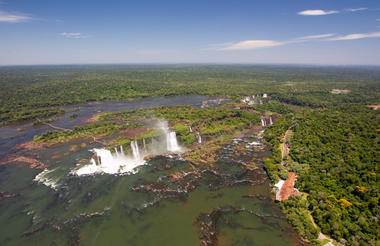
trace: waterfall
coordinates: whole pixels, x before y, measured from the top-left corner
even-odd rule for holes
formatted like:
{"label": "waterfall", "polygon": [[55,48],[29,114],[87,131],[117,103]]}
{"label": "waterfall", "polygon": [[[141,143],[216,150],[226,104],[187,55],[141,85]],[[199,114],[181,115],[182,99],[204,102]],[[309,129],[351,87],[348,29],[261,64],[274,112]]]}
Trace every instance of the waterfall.
{"label": "waterfall", "polygon": [[267,94],[263,94],[263,98],[267,98]]}
{"label": "waterfall", "polygon": [[193,131],[190,125],[189,127],[189,132],[192,133]]}
{"label": "waterfall", "polygon": [[[157,149],[158,144],[159,145],[157,140],[152,137],[151,140],[151,146],[152,150],[150,151]],[[161,145],[162,147],[162,144]]]}
{"label": "waterfall", "polygon": [[270,117],[270,125],[272,125],[273,124],[272,117]]}
{"label": "waterfall", "polygon": [[131,142],[131,147],[134,159],[136,160],[140,160],[141,159],[138,145],[136,140],[135,140]]}
{"label": "waterfall", "polygon": [[[176,132],[174,131],[170,131],[168,124],[166,121],[159,121],[157,125],[158,125],[159,129],[163,132],[163,135],[166,139],[166,151],[173,152],[181,152],[182,150],[177,141],[176,134]],[[160,145],[162,145],[161,143]]]}
{"label": "waterfall", "polygon": [[176,137],[176,134],[173,130],[172,132],[168,132],[166,135],[167,145],[167,150],[171,152],[176,152],[181,150],[181,149],[178,144]]}
{"label": "waterfall", "polygon": [[201,133],[197,132],[198,143],[201,144],[202,143],[202,139],[200,134]]}
{"label": "waterfall", "polygon": [[266,124],[265,119],[261,119],[261,122],[263,127],[267,125]]}
{"label": "waterfall", "polygon": [[93,149],[94,155],[89,164],[73,170],[71,173],[79,176],[84,175],[89,175],[98,173],[102,173],[115,174],[129,172],[136,172],[135,168],[141,165],[145,165],[145,160],[141,156],[139,152],[137,142],[132,140],[131,145],[133,156],[125,155],[121,146],[120,148],[120,152],[114,153],[107,149]]}
{"label": "waterfall", "polygon": [[174,152],[179,153],[183,151],[183,149],[177,141],[176,135],[176,131],[170,131],[166,121],[162,121],[158,124],[158,128],[162,131],[161,135],[155,138],[151,138],[151,142],[146,143],[147,139],[142,139],[143,145],[143,149],[140,150],[136,140],[130,141],[131,152],[125,153],[121,144],[120,147],[114,147],[114,153],[105,148],[94,149],[90,150],[94,153],[88,164],[84,165],[79,164],[78,167],[74,168],[71,173],[78,176],[85,175],[90,175],[100,173],[116,174],[132,172],[132,173],[137,171],[136,167],[146,164],[144,157],[149,155],[164,154],[170,152]]}

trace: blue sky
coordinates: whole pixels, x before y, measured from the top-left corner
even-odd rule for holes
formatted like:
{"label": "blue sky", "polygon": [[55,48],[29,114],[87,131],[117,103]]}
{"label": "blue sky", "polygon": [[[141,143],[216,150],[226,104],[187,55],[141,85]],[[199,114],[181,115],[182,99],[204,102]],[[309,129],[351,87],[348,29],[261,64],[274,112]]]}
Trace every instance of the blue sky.
{"label": "blue sky", "polygon": [[380,1],[370,0],[253,0],[248,1],[204,0],[175,0],[171,1],[155,0],[126,1],[48,0],[0,0],[0,65],[23,64],[71,64],[94,63],[285,63],[293,64],[380,65]]}

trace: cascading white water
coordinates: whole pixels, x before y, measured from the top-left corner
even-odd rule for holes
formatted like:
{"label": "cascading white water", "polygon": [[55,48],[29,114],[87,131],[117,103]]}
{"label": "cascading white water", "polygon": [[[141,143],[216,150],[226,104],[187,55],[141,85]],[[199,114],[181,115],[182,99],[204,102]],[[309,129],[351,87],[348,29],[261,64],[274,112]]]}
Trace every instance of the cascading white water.
{"label": "cascading white water", "polygon": [[176,133],[175,131],[170,131],[170,130],[166,121],[159,121],[158,124],[158,126],[161,131],[165,137],[166,141],[166,145],[167,147],[166,151],[173,152],[181,152],[182,150],[182,149],[177,142]]}
{"label": "cascading white water", "polygon": [[138,141],[131,141],[131,147],[133,156],[135,160],[139,160],[140,158],[140,153],[139,148],[137,142]]}
{"label": "cascading white water", "polygon": [[266,123],[264,119],[261,119],[261,122],[263,127],[266,126]]}
{"label": "cascading white water", "polygon": [[172,131],[173,132],[169,132],[166,134],[167,144],[167,150],[170,152],[177,152],[181,150],[181,149],[178,144],[176,136],[176,132]]}
{"label": "cascading white water", "polygon": [[190,125],[189,127],[189,132],[192,133],[193,131]]}
{"label": "cascading white water", "polygon": [[197,136],[198,142],[200,145],[202,143],[202,139],[200,134],[201,133],[197,132]]}
{"label": "cascading white water", "polygon": [[79,176],[82,175],[88,175],[98,173],[118,174],[135,171],[135,168],[146,163],[144,159],[145,156],[153,154],[162,154],[170,152],[180,153],[184,149],[177,143],[176,132],[172,131],[170,132],[166,122],[160,122],[158,125],[163,134],[156,139],[152,137],[151,143],[147,144],[143,138],[143,148],[141,151],[136,140],[132,141],[130,143],[132,154],[126,154],[120,145],[120,152],[116,146],[114,149],[115,153],[110,153],[112,152],[105,148],[99,149],[93,149],[94,157],[90,160],[90,164],[82,166],[72,171],[71,173]]}
{"label": "cascading white water", "polygon": [[56,189],[58,185],[57,182],[59,181],[55,178],[54,177],[54,173],[56,169],[46,169],[44,170],[36,176],[33,180],[44,184],[45,185],[52,188],[52,189],[56,190]]}
{"label": "cascading white water", "polygon": [[125,155],[122,148],[120,148],[120,152],[113,153],[106,149],[93,149],[92,151],[95,153],[96,157],[91,159],[91,161],[89,165],[82,166],[81,168],[72,171],[72,173],[79,176],[82,175],[88,175],[96,173],[102,173],[115,174],[120,173],[131,172],[138,166],[145,164],[144,160],[141,156],[136,153],[136,156],[131,156]]}
{"label": "cascading white water", "polygon": [[146,143],[145,139],[143,139],[143,147],[145,152],[147,152]]}
{"label": "cascading white water", "polygon": [[96,157],[92,158],[89,165],[82,166],[81,168],[72,171],[72,173],[79,176],[82,175],[88,175],[96,173],[102,173],[115,174],[120,173],[131,172],[137,167],[146,163],[138,151],[138,146],[136,142],[132,140],[131,144],[133,156],[129,156],[124,153],[122,146],[120,146],[120,152],[118,152],[116,147],[115,154],[106,149],[94,149],[92,150],[95,154]]}
{"label": "cascading white water", "polygon": [[270,125],[274,124],[273,123],[271,116],[270,119]]}

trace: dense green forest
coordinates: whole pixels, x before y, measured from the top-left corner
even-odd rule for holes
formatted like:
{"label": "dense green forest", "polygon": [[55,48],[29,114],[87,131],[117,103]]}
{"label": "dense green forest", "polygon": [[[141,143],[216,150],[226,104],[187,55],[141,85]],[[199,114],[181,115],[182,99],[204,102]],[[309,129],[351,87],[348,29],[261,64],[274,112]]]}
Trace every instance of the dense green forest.
{"label": "dense green forest", "polygon": [[296,172],[298,176],[296,187],[308,195],[302,198],[296,197],[281,203],[292,220],[298,220],[296,226],[302,225],[300,230],[305,230],[304,235],[310,239],[315,239],[318,235],[312,225],[308,224],[306,214],[301,212],[309,210],[315,222],[324,234],[332,236],[338,241],[352,245],[376,245],[379,241],[379,226],[378,219],[380,215],[379,205],[380,187],[378,176],[380,164],[379,159],[379,136],[380,116],[379,112],[360,105],[346,105],[338,107],[304,112],[296,115],[292,118],[288,116],[278,121],[266,131],[266,140],[271,143],[273,155],[271,160],[266,163],[266,167],[272,179],[275,183],[284,171],[281,166],[281,154],[279,147],[282,141],[281,135],[292,125],[292,136],[289,141],[290,147],[290,156],[286,160],[286,171]]}
{"label": "dense green forest", "polygon": [[331,235],[338,240],[342,238],[354,245],[374,245],[379,239],[379,233],[380,228],[377,219],[380,215],[379,207],[380,183],[377,177],[379,169],[379,133],[377,129],[380,122],[380,112],[360,107],[348,106],[322,111],[315,111],[296,120],[294,128],[294,136],[291,141],[291,159],[302,165],[307,165],[306,171],[300,173],[297,185],[300,189],[310,194],[308,198],[313,217],[324,233]]}
{"label": "dense green forest", "polygon": [[[378,103],[380,98],[379,91],[380,71],[377,67],[364,67],[360,68],[350,67],[304,67],[254,66],[180,65],[175,66],[143,65],[138,66],[126,65],[94,66],[40,66],[18,67],[0,67],[0,123],[10,123],[63,113],[60,106],[95,101],[116,100],[129,100],[147,97],[198,94],[196,95],[222,96],[236,98],[241,96],[262,93],[270,93],[274,99],[291,104],[303,106],[324,107],[346,103]],[[331,94],[331,89],[350,89],[349,94]]]}
{"label": "dense green forest", "polygon": [[[4,125],[21,121],[38,119],[36,125],[56,119],[38,120],[65,113],[62,106],[97,101],[111,101],[130,100],[148,97],[183,95],[203,95],[230,98],[231,102],[218,107],[201,109],[193,106],[160,107],[139,109],[98,115],[96,122],[75,128],[71,131],[48,131],[36,137],[34,141],[54,144],[81,138],[100,136],[114,137],[109,145],[128,145],[132,139],[154,136],[153,126],[149,124],[152,119],[166,119],[182,144],[189,146],[196,142],[197,132],[205,139],[213,139],[231,136],[239,130],[247,129],[260,122],[260,115],[274,115],[275,123],[266,128],[264,138],[273,155],[265,161],[265,168],[272,183],[287,179],[290,171],[297,174],[296,186],[302,194],[279,203],[291,223],[304,238],[318,245],[322,241],[317,239],[320,232],[343,244],[350,245],[378,245],[380,241],[379,172],[379,155],[380,111],[369,109],[366,104],[380,104],[380,69],[376,67],[310,67],[193,65],[153,66],[112,65],[106,66],[58,66],[0,67],[0,123]],[[264,104],[248,105],[241,103],[242,96],[264,94],[270,95]],[[289,155],[283,158],[282,154],[286,131],[289,135],[286,141],[290,149]],[[141,135],[116,135],[132,129]],[[337,94],[332,93],[332,89],[347,90]],[[72,112],[71,120],[79,115]],[[190,126],[195,130],[190,132]]]}

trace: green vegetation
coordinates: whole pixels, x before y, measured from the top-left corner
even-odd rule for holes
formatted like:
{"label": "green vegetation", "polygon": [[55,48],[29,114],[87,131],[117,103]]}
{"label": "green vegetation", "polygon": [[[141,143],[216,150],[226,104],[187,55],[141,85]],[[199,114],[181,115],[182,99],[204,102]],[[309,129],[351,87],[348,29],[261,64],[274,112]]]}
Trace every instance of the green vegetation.
{"label": "green vegetation", "polygon": [[42,120],[38,120],[34,122],[33,122],[32,126],[37,127],[37,126],[41,126],[47,123],[50,123],[58,121],[58,118],[51,118],[49,119]]}
{"label": "green vegetation", "polygon": [[[166,119],[183,145],[192,146],[196,141],[198,131],[209,142],[187,154],[186,158],[196,164],[212,163],[215,158],[215,151],[223,140],[239,131],[247,129],[260,122],[260,114],[275,114],[275,124],[266,128],[264,137],[272,153],[272,157],[265,160],[265,168],[272,182],[287,178],[290,171],[297,173],[296,187],[303,193],[303,197],[293,197],[280,203],[291,224],[299,231],[302,236],[316,244],[322,243],[317,239],[319,231],[347,245],[377,245],[379,241],[379,168],[379,130],[380,124],[379,111],[367,109],[366,104],[380,104],[380,69],[375,67],[347,67],[343,68],[313,67],[246,66],[120,66],[14,67],[0,67],[0,124],[4,125],[29,120],[42,119],[34,124],[48,123],[50,117],[64,113],[62,106],[97,101],[111,101],[130,100],[148,97],[184,95],[197,95],[218,96],[232,99],[231,103],[215,108],[202,109],[190,106],[148,108],[103,114],[97,117],[98,122],[76,128],[72,131],[49,131],[35,137],[36,142],[56,143],[97,136],[109,136],[113,145],[129,145],[131,140],[158,136],[153,123],[158,119]],[[244,96],[254,95],[268,93],[265,104],[243,105],[240,100]],[[282,154],[285,133],[290,129],[287,143],[291,149],[289,154],[283,161]],[[348,90],[347,93],[337,94],[330,93],[334,89]],[[75,119],[78,115],[73,112],[69,119]],[[313,225],[310,215],[314,220],[318,228]]]}
{"label": "green vegetation", "polygon": [[293,112],[293,110],[291,109],[286,105],[282,103],[274,102],[269,102],[271,103],[260,104],[254,105],[255,110],[263,114],[267,112],[273,112],[281,114],[288,114]]}
{"label": "green vegetation", "polygon": [[86,138],[97,135],[110,135],[119,131],[126,128],[126,126],[120,125],[115,122],[101,122],[99,123],[95,123],[91,124],[81,127],[76,127],[71,131],[61,131],[53,130],[44,132],[41,136],[35,136],[34,139],[37,142],[60,143],[75,139]]}
{"label": "green vegetation", "polygon": [[1,125],[9,124],[14,123],[20,122],[22,121],[33,120],[37,118],[45,118],[53,116],[61,115],[62,114],[66,112],[61,108],[54,107],[50,108],[36,108],[38,109],[30,108],[16,111],[12,112],[11,109],[7,108],[5,106],[0,115],[0,119]]}
{"label": "green vegetation", "polygon": [[283,210],[289,219],[289,221],[297,230],[303,237],[309,239],[312,243],[318,244],[317,240],[319,233],[318,229],[316,229],[311,220],[310,217],[309,207],[310,205],[304,194],[304,197],[296,196],[291,196],[290,199],[281,202],[281,206]]}
{"label": "green vegetation", "polygon": [[353,245],[374,245],[378,242],[380,226],[375,218],[379,218],[380,214],[379,208],[380,186],[377,176],[379,169],[379,154],[378,149],[379,133],[376,129],[379,124],[380,117],[379,112],[361,107],[351,106],[313,112],[295,120],[294,135],[291,141],[291,158],[302,165],[307,163],[310,168],[298,178],[297,187],[310,194],[309,200],[314,219],[323,232],[339,240],[343,238]]}
{"label": "green vegetation", "polygon": [[195,143],[195,135],[191,133],[189,127],[183,124],[179,123],[172,127],[176,132],[177,136],[182,144],[187,145],[191,145],[194,141]]}
{"label": "green vegetation", "polygon": [[70,116],[70,120],[73,120],[78,117],[78,114],[74,113],[71,115]]}
{"label": "green vegetation", "polygon": [[269,127],[265,130],[265,134],[264,136],[265,140],[269,145],[272,153],[271,158],[265,160],[264,168],[265,168],[273,184],[278,182],[279,178],[283,179],[287,179],[288,175],[287,171],[283,168],[281,164],[282,158],[282,152],[281,150],[284,138],[285,132],[291,127],[293,115],[289,114],[284,116],[283,116],[275,121],[275,124]]}
{"label": "green vegetation", "polygon": [[[291,222],[298,221],[304,221],[305,215],[303,211],[306,207],[311,213],[316,223],[324,234],[329,235],[338,241],[346,242],[350,245],[375,245],[380,241],[378,232],[380,228],[376,218],[380,216],[379,206],[380,186],[377,176],[379,168],[379,151],[378,153],[380,115],[378,111],[371,110],[361,105],[349,105],[323,110],[306,111],[297,115],[293,120],[285,117],[266,130],[265,137],[272,147],[273,159],[267,162],[265,166],[271,179],[276,182],[282,168],[279,164],[281,160],[281,153],[279,149],[283,134],[289,126],[293,125],[292,130],[293,134],[290,140],[290,156],[286,163],[286,169],[297,173],[298,177],[296,186],[299,190],[308,194],[307,200],[296,198],[283,202],[283,207]],[[314,229],[305,223],[297,222],[295,226],[307,239],[315,239]]]}
{"label": "green vegetation", "polygon": [[[234,130],[252,125],[258,123],[260,119],[259,115],[235,109],[225,108],[212,108],[202,109],[191,106],[178,106],[176,107],[161,107],[149,109],[144,109],[130,110],[121,112],[104,114],[99,117],[101,120],[110,119],[117,120],[123,122],[127,122],[162,119],[168,120],[173,125],[172,127],[176,132],[181,142],[186,145],[189,145],[195,141],[195,131],[207,137],[226,135],[233,133]],[[191,126],[194,132],[190,134],[190,128]]]}
{"label": "green vegetation", "polygon": [[[118,146],[120,146],[120,145],[124,147],[127,146],[129,146],[131,142],[131,140],[127,138],[126,138],[123,136],[119,136],[118,138],[114,140],[114,144]],[[109,149],[113,152],[114,150],[113,148]]]}
{"label": "green vegetation", "polygon": [[[231,139],[233,134],[238,131],[251,128],[260,121],[260,116],[255,113],[243,111],[226,107],[201,109],[193,106],[173,106],[171,107],[161,107],[130,110],[114,113],[107,113],[101,114],[98,118],[99,122],[90,124],[82,127],[77,127],[72,131],[48,131],[41,135],[35,137],[35,142],[41,142],[50,144],[59,143],[81,138],[100,137],[107,137],[107,145],[109,150],[113,152],[115,146],[122,146],[128,148],[132,140],[150,139],[163,133],[156,128],[162,119],[169,121],[170,128],[176,131],[178,139],[182,145],[188,146],[192,146],[191,150],[184,154],[185,158],[194,164],[212,166],[217,159],[215,151],[222,147],[222,141],[227,138]],[[199,133],[202,133],[203,145],[199,146],[195,145]],[[203,141],[208,138],[210,141]]]}
{"label": "green vegetation", "polygon": [[[202,109],[191,106],[177,106],[175,107],[165,107],[149,108],[130,110],[114,113],[104,113],[98,117],[99,122],[80,127],[76,127],[73,131],[48,131],[41,135],[35,137],[35,142],[43,142],[54,143],[65,142],[73,139],[86,138],[97,136],[109,136],[126,129],[145,129],[137,136],[120,136],[112,142],[113,144],[126,146],[134,139],[151,138],[161,134],[155,130],[157,119],[163,119],[168,120],[176,132],[181,143],[185,145],[190,145],[195,142],[197,132],[199,132],[205,137],[217,137],[231,134],[236,130],[246,128],[260,122],[260,117],[256,114],[242,111],[237,109],[221,108],[212,108]],[[193,128],[194,132],[190,132],[190,126]]]}
{"label": "green vegetation", "polygon": [[[123,65],[97,66],[60,66],[4,67],[0,68],[0,123],[10,123],[61,114],[63,110],[55,107],[65,105],[85,103],[95,101],[118,100],[129,100],[147,97],[182,95],[197,95],[220,96],[235,98],[247,95],[267,93],[279,101],[290,104],[317,107],[325,107],[347,103],[365,103],[374,104],[379,103],[379,88],[380,72],[378,68],[357,68],[297,67],[261,66],[195,66],[129,66]],[[342,89],[350,89],[350,93],[337,95],[329,93],[335,88]]]}
{"label": "green vegetation", "polygon": [[264,137],[267,142],[270,143],[272,154],[272,158],[275,164],[276,163],[280,163],[282,158],[281,156],[281,152],[280,145],[283,141],[285,133],[290,127],[292,124],[292,115],[286,115],[276,120],[274,125],[271,126],[266,129]]}

